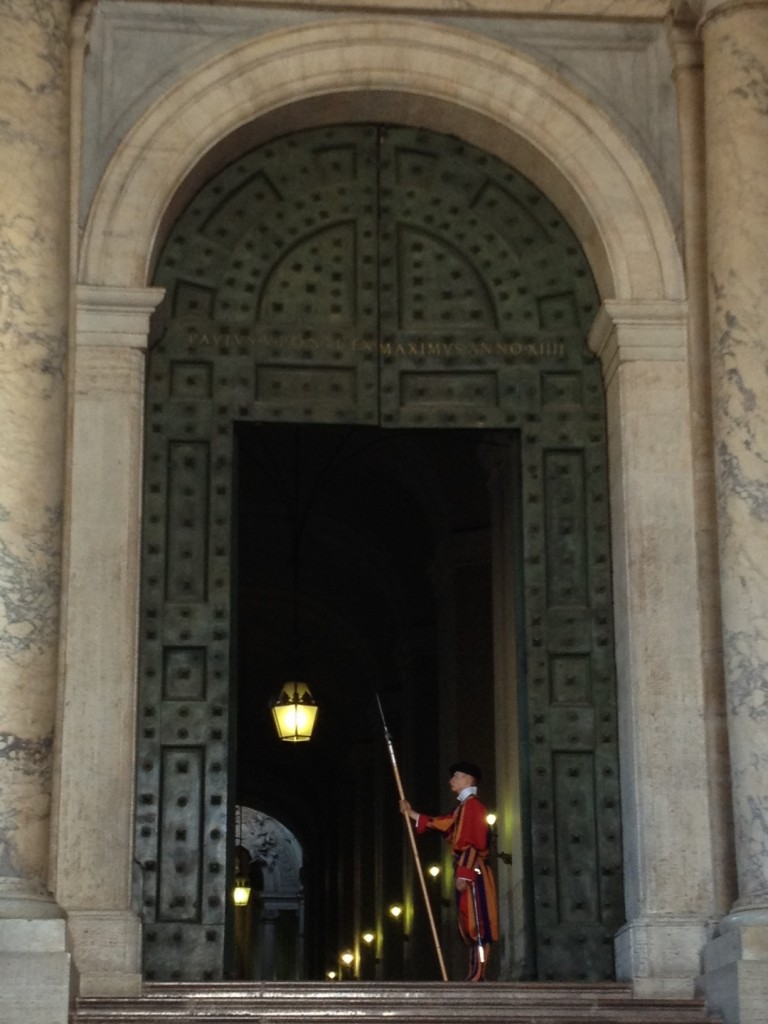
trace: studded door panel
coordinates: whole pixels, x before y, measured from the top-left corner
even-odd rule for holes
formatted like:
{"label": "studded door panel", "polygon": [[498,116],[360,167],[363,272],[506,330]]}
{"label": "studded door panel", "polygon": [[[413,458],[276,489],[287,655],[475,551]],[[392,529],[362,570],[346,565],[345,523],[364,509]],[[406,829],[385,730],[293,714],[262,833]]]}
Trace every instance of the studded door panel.
{"label": "studded door panel", "polygon": [[613,976],[612,938],[623,914],[614,669],[611,615],[605,420],[599,364],[586,348],[585,337],[596,310],[596,294],[580,247],[558,210],[522,176],[462,141],[400,128],[381,132],[381,416],[385,426],[515,428],[521,432],[525,635],[530,813],[529,832],[536,974],[543,979],[601,979]]}
{"label": "studded door panel", "polygon": [[166,322],[151,355],[148,376],[140,720],[136,857],[140,870],[146,977],[158,980],[216,980],[224,976],[228,853],[231,848],[230,706],[232,439],[235,420],[375,423],[378,415],[377,362],[374,341],[377,318],[377,266],[375,233],[376,133],[372,128],[327,130],[279,140],[229,166],[196,197],[177,223],[160,257],[155,280],[168,288]]}
{"label": "studded door panel", "polygon": [[212,980],[221,977],[224,960],[224,907],[229,828],[228,809],[230,606],[231,429],[225,418],[216,423],[214,366],[199,360],[174,359],[162,345],[153,355],[148,388],[142,613],[141,694],[139,708],[136,859],[140,869],[140,899],[145,928],[145,969],[148,978]]}
{"label": "studded door panel", "polygon": [[165,325],[150,358],[148,379],[137,839],[147,976],[159,979],[221,978],[224,963],[229,791],[230,542],[233,422],[240,419],[411,427],[514,429],[521,435],[522,573],[525,661],[521,684],[527,721],[525,746],[530,814],[527,824],[536,973],[540,978],[599,979],[613,976],[612,937],[622,919],[621,850],[609,552],[605,419],[599,367],[584,342],[598,302],[584,254],[561,215],[538,189],[499,161],[455,139],[413,129],[348,126],[288,135],[243,157],[211,179],[182,214],[160,254],[155,281],[168,289]]}

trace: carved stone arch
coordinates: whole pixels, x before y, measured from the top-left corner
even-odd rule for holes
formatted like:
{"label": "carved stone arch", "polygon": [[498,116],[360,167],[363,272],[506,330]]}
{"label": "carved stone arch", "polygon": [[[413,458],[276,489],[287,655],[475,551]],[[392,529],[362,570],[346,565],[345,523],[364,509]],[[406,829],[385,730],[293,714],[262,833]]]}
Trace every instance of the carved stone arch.
{"label": "carved stone arch", "polygon": [[145,113],[119,147],[99,186],[85,231],[80,279],[90,284],[146,285],[159,230],[180,186],[209,152],[239,129],[281,108],[320,97],[360,104],[358,116],[369,115],[364,98],[398,94],[418,95],[424,126],[446,131],[446,106],[451,113],[452,131],[513,164],[551,197],[570,221],[585,248],[603,297],[624,300],[682,299],[684,291],[681,261],[671,222],[660,194],[641,158],[602,111],[531,58],[491,41],[453,29],[409,19],[382,17],[310,25],[253,40],[209,63],[174,87]]}

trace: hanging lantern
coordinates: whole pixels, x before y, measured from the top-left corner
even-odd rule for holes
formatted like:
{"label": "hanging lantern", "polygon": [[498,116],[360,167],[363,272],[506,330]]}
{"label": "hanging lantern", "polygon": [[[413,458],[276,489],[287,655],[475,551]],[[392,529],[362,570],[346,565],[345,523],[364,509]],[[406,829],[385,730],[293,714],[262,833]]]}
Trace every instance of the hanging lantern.
{"label": "hanging lantern", "polygon": [[234,905],[238,907],[243,907],[248,905],[251,892],[251,888],[248,877],[248,872],[251,860],[251,855],[249,851],[243,844],[243,807],[239,803],[236,807],[237,823],[237,843],[235,849],[235,883],[231,893]]}
{"label": "hanging lantern", "polygon": [[233,901],[235,906],[242,907],[248,905],[251,892],[251,888],[248,884],[247,879],[243,878],[237,878],[232,893]]}
{"label": "hanging lantern", "polygon": [[288,682],[283,685],[280,695],[271,705],[276,728],[280,739],[289,742],[297,742],[308,741],[311,737],[318,709],[307,684],[302,682]]}

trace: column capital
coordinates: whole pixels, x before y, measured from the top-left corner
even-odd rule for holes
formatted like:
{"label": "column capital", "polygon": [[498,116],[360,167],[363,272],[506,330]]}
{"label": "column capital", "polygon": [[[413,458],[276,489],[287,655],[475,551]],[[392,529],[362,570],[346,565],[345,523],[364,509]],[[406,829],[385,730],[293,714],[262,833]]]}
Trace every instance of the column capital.
{"label": "column capital", "polygon": [[675,22],[698,21],[699,27],[713,18],[747,8],[768,7],[768,0],[670,0],[670,14]]}
{"label": "column capital", "polygon": [[590,347],[601,359],[606,386],[610,381],[621,363],[640,361],[682,361],[685,357],[685,345],[687,318],[687,303],[680,301],[625,302],[606,300],[599,311],[590,331],[588,341]]}
{"label": "column capital", "polygon": [[676,23],[696,22],[702,16],[705,0],[670,0],[669,10],[672,18]]}
{"label": "column capital", "polygon": [[754,8],[763,8],[768,9],[768,0],[691,0],[693,8],[699,8],[700,26],[704,26],[708,22],[720,17],[745,9]]}
{"label": "column capital", "polygon": [[703,67],[703,48],[700,36],[697,30],[698,18],[687,0],[683,0],[673,6],[670,18],[667,19],[667,34],[673,62],[673,77],[676,78],[683,71],[701,71]]}
{"label": "column capital", "polygon": [[150,317],[165,296],[165,289],[152,287],[135,288],[107,287],[79,284],[76,290],[77,311],[76,316],[76,343],[78,347],[87,346],[124,347],[146,349]]}

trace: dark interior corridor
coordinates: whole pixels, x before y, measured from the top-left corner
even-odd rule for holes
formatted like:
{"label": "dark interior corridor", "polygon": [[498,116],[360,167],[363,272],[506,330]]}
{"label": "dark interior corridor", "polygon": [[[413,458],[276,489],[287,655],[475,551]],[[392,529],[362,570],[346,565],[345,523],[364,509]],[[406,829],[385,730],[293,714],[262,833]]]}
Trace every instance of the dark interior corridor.
{"label": "dark interior corridor", "polygon": [[[423,927],[420,894],[411,899],[411,868],[404,859],[403,830],[374,694],[380,693],[408,791],[415,805],[437,810],[449,805],[442,757],[472,756],[486,765],[486,793],[493,793],[493,680],[488,488],[480,451],[486,446],[505,442],[489,434],[322,426],[240,424],[237,434],[237,801],[275,817],[299,838],[304,852],[305,920],[303,977],[323,977],[340,949],[359,946],[359,933],[373,927],[377,954],[358,963],[358,975],[389,979],[436,976],[433,953]],[[268,705],[288,679],[306,680],[320,708],[313,740],[298,745],[277,740]],[[409,915],[398,927],[396,943],[384,939],[389,903],[404,901]],[[461,635],[445,636],[451,606],[462,624]],[[441,859],[435,836],[421,851],[429,862]],[[414,940],[402,941],[403,928]]]}

